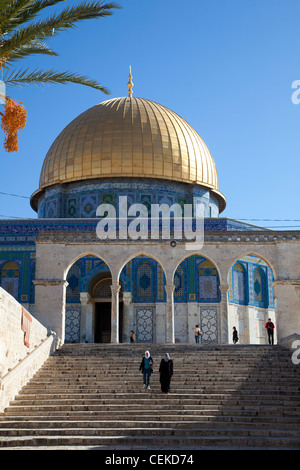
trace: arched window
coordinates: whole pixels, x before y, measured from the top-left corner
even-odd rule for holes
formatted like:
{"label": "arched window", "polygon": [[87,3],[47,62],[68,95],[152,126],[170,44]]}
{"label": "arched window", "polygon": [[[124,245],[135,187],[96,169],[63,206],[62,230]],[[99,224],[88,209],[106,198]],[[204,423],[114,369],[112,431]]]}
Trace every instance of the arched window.
{"label": "arched window", "polygon": [[234,302],[241,304],[246,304],[247,302],[246,287],[246,272],[244,267],[241,263],[237,263],[234,265],[233,272],[233,298]]}
{"label": "arched window", "polygon": [[268,303],[267,289],[265,288],[267,287],[266,276],[265,272],[259,267],[257,267],[254,271],[253,281],[254,299],[255,304],[259,306],[264,308],[267,307]]}
{"label": "arched window", "polygon": [[20,274],[20,266],[16,262],[10,261],[2,265],[1,272],[1,287],[14,297],[17,300],[19,300]]}
{"label": "arched window", "polygon": [[75,264],[70,268],[70,269],[68,273],[67,278],[68,285],[66,290],[67,302],[70,303],[80,303],[80,286],[81,270],[79,266]]}
{"label": "arched window", "polygon": [[174,278],[174,284],[175,288],[174,293],[174,300],[177,301],[181,301],[186,302],[187,295],[186,290],[186,275],[184,267],[181,265],[179,265],[175,273]]}

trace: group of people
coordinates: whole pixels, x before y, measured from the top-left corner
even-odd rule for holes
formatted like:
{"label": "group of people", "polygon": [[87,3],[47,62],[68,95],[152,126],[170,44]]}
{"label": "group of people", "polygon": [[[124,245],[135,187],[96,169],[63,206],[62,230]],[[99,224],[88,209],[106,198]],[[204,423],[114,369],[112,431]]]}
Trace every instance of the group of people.
{"label": "group of people", "polygon": [[[271,318],[268,318],[268,320],[266,324],[265,325],[265,329],[267,329],[268,339],[269,344],[272,345],[274,344],[274,332],[275,326],[273,322],[272,323]],[[239,339],[238,337],[238,333],[235,326],[233,328],[233,337],[232,339],[234,344],[236,344],[237,343]]]}
{"label": "group of people", "polygon": [[[272,323],[271,318],[268,318],[268,320],[265,326],[266,330],[267,328],[268,338],[269,344],[274,344],[274,332],[275,326],[273,322]],[[197,324],[196,323],[194,332],[195,336],[195,341],[197,345],[200,341],[200,337],[204,334],[203,333],[200,329],[199,324]],[[239,341],[238,334],[237,330],[235,326],[233,326],[233,334],[232,338],[233,344],[235,344]]]}
{"label": "group of people", "polygon": [[[170,388],[171,378],[173,374],[173,362],[168,353],[165,353],[164,357],[161,361],[159,369],[161,389],[162,392],[168,394],[170,393]],[[154,362],[151,356],[149,351],[147,350],[141,362],[139,370],[143,373],[143,380],[144,388],[151,389],[150,384],[151,375],[153,372],[153,366]]]}
{"label": "group of people", "polygon": [[[164,357],[161,361],[159,369],[161,389],[162,393],[170,393],[170,388],[171,378],[173,375],[173,362],[170,357],[169,353],[165,353]],[[150,384],[151,375],[153,372],[153,368],[154,362],[151,356],[149,351],[147,350],[144,355],[140,364],[139,370],[143,373],[143,380],[144,388],[151,389]],[[275,326],[270,317],[265,326],[266,330],[267,329],[269,344],[274,344],[274,330]],[[199,324],[195,325],[195,341],[198,345],[199,340],[203,333],[200,329]],[[235,326],[233,328],[233,335],[232,340],[235,345],[239,341],[238,334]],[[131,331],[131,342],[134,342],[134,333],[135,332]]]}

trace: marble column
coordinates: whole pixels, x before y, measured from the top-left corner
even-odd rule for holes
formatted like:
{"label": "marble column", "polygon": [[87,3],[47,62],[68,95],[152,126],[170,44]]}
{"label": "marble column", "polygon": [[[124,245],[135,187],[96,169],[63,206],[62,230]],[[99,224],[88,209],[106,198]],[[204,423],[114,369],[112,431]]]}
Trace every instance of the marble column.
{"label": "marble column", "polygon": [[175,343],[175,336],[174,313],[174,293],[175,287],[173,283],[171,282],[172,283],[168,283],[165,285],[166,295],[166,322],[165,326],[166,330],[166,343]]}
{"label": "marble column", "polygon": [[221,284],[220,287],[221,296],[220,311],[220,340],[221,344],[228,344],[229,339],[228,334],[228,297],[229,285],[227,284]]}
{"label": "marble column", "polygon": [[130,330],[133,329],[131,314],[131,307],[130,309],[132,296],[131,292],[123,292],[123,331],[122,340],[125,344],[126,343],[130,342]]}
{"label": "marble column", "polygon": [[161,344],[165,344],[166,342],[166,311],[166,304],[162,302],[158,302],[157,304],[156,302],[155,315],[155,326],[156,324],[155,333],[155,342]]}
{"label": "marble column", "polygon": [[[192,302],[188,302],[188,303],[184,305],[187,305],[188,317],[188,342],[192,344],[195,344],[195,333],[194,335],[195,329],[195,325],[200,323],[199,309],[197,301],[196,300]],[[200,328],[201,330],[201,326],[200,324]]]}
{"label": "marble column", "polygon": [[120,284],[115,284],[115,283],[111,285],[112,298],[111,296],[111,343],[119,343],[119,296],[120,288],[121,288]]}
{"label": "marble column", "polygon": [[81,322],[80,341],[90,343],[94,342],[94,324],[93,305],[92,300],[88,292],[80,293],[81,309]]}

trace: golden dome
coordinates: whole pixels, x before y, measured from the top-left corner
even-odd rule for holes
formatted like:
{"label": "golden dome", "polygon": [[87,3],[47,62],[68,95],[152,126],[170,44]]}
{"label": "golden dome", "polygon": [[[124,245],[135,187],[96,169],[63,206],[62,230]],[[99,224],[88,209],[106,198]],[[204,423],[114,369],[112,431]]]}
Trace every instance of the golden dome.
{"label": "golden dome", "polygon": [[218,200],[220,212],[225,209],[226,199],[218,190],[218,176],[214,161],[206,145],[199,135],[185,120],[169,109],[155,102],[135,97],[123,97],[105,101],[85,111],[71,122],[60,134],[49,149],[43,164],[40,179],[39,190],[34,193],[33,200],[37,198],[41,191],[52,185],[93,179],[126,177],[163,179],[199,185],[209,188]]}

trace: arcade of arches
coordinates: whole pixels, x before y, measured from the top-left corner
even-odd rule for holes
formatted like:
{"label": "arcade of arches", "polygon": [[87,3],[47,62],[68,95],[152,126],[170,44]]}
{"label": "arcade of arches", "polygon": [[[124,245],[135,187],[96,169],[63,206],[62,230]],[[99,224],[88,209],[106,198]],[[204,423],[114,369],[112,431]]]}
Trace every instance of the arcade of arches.
{"label": "arcade of arches", "polygon": [[[67,274],[65,336],[65,342],[111,342],[111,293],[112,277],[109,269],[104,261],[94,256],[87,255],[76,261]],[[174,275],[174,316],[175,342],[187,342],[194,341],[194,325],[200,323],[203,334],[202,343],[218,343],[221,336],[220,325],[220,306],[221,300],[220,281],[217,269],[213,262],[200,255],[193,255],[184,259],[177,268]],[[166,297],[164,272],[159,263],[151,257],[141,255],[130,260],[123,268],[120,275],[119,308],[119,342],[128,342],[130,330],[135,331],[137,342],[164,342],[162,335]],[[265,261],[253,255],[247,255],[232,266],[228,274],[229,332],[235,325],[238,329],[240,342],[265,342],[266,337],[264,327],[267,318],[274,315],[273,273]]]}
{"label": "arcade of arches", "polygon": [[[40,298],[45,308],[45,286],[47,286],[47,299],[51,290],[61,297],[56,317],[47,313],[47,321],[51,320],[53,329],[60,332],[65,342],[128,342],[131,329],[136,333],[136,342],[174,343],[194,343],[194,326],[199,323],[203,334],[201,341],[208,344],[226,344],[232,342],[232,327],[238,328],[240,343],[263,344],[267,341],[264,325],[270,316],[276,324],[276,334],[285,335],[286,324],[280,321],[284,312],[279,317],[276,294],[293,286],[292,302],[299,293],[292,282],[281,282],[275,279],[282,267],[272,265],[254,249],[238,257],[225,245],[221,252],[213,243],[206,246],[206,253],[188,253],[181,245],[172,250],[169,243],[147,248],[144,253],[130,253],[130,249],[119,246],[119,255],[115,245],[112,253],[100,243],[80,256],[73,254],[81,250],[74,242],[64,246],[41,239],[37,243],[37,251],[41,260],[47,256],[50,249],[52,253],[52,264],[41,262],[40,267],[48,266],[47,273],[37,272],[36,291],[37,319]],[[60,269],[61,281],[54,279]],[[276,259],[268,247],[270,259]],[[66,268],[61,265],[64,259]],[[226,252],[229,256],[225,263]],[[63,249],[64,256],[59,256]],[[69,254],[72,261],[67,261]],[[217,254],[214,259],[211,253]]]}

